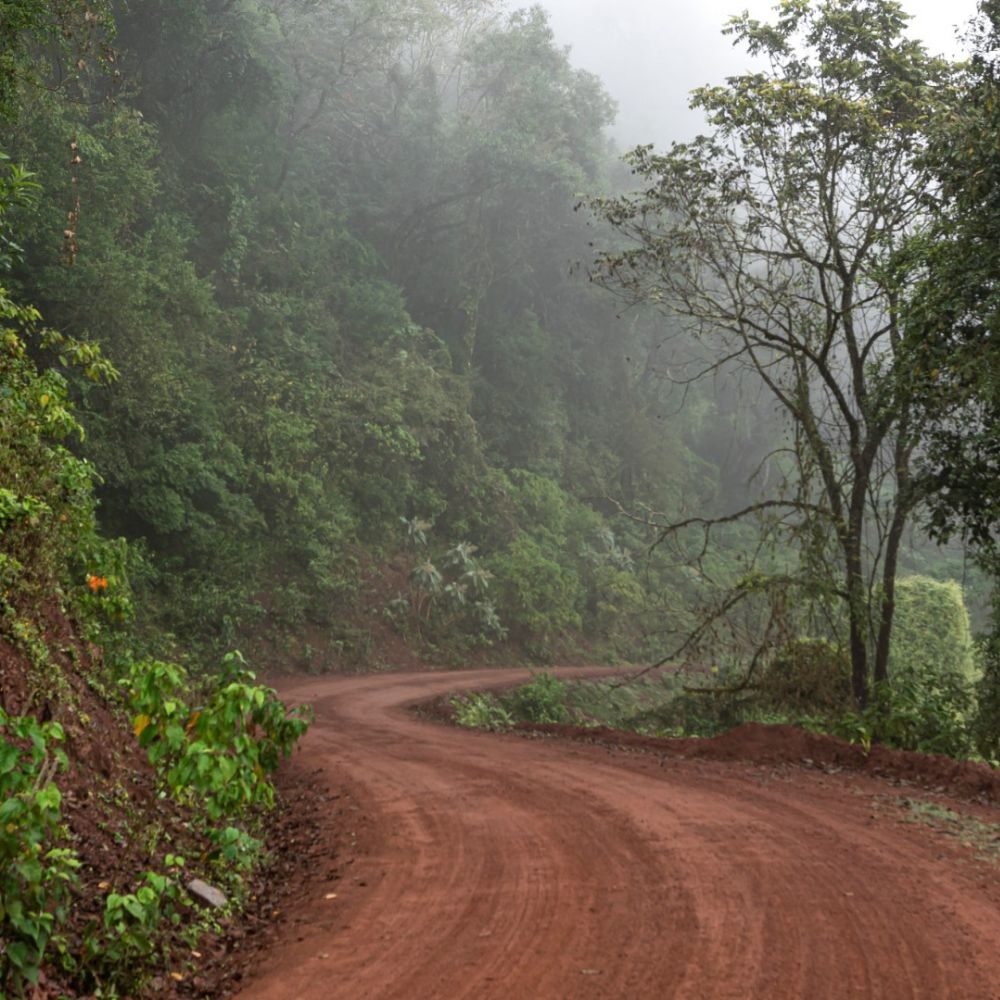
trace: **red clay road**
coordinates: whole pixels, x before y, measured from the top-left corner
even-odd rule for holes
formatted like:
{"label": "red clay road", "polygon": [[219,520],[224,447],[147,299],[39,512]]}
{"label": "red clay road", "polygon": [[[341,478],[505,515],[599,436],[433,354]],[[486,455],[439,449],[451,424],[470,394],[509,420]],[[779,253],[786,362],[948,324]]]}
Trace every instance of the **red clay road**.
{"label": "red clay road", "polygon": [[357,856],[347,876],[334,883],[317,871],[316,884],[240,996],[246,1000],[324,998],[404,1000],[626,998],[630,1000],[824,1000],[828,998],[995,1000],[1000,997],[1000,872],[939,834],[879,809],[879,798],[895,794],[891,786],[854,775],[630,754],[563,741],[471,732],[414,718],[405,705],[440,693],[518,680],[527,672],[478,670],[298,680],[282,686],[285,697],[314,703],[317,717],[301,758],[360,802]]}

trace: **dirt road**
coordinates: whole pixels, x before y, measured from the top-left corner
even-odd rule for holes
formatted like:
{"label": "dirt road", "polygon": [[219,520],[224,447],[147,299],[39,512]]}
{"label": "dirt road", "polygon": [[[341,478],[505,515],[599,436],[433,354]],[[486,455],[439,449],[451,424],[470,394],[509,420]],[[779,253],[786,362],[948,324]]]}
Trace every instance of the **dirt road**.
{"label": "dirt road", "polygon": [[1000,997],[1000,871],[933,831],[903,822],[888,806],[894,790],[870,778],[790,767],[660,758],[559,741],[476,733],[416,719],[404,706],[439,693],[519,679],[517,672],[471,671],[315,679],[284,686],[284,696],[314,703],[317,717],[301,759],[352,790],[358,827],[341,833],[358,844],[355,858],[336,881],[317,869],[315,885],[240,996],[246,1000],[317,998],[420,1000],[572,998],[821,1000],[828,998],[995,1000]]}

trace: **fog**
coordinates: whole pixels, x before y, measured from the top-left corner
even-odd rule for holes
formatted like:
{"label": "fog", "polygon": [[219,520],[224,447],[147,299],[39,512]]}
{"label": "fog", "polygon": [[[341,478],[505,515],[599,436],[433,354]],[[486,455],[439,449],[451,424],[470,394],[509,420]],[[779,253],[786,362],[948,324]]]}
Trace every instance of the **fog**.
{"label": "fog", "polygon": [[[701,116],[687,107],[689,91],[702,84],[718,82],[751,66],[750,58],[720,31],[730,16],[746,9],[760,19],[769,19],[774,3],[770,0],[698,0],[689,4],[656,0],[543,0],[558,42],[571,47],[573,64],[598,74],[620,107],[614,136],[623,148],[647,141],[662,145],[692,137],[701,127]],[[931,51],[957,58],[963,53],[954,30],[975,13],[975,0],[955,0],[946,4],[936,0],[905,0],[904,8],[914,16],[913,31]]]}

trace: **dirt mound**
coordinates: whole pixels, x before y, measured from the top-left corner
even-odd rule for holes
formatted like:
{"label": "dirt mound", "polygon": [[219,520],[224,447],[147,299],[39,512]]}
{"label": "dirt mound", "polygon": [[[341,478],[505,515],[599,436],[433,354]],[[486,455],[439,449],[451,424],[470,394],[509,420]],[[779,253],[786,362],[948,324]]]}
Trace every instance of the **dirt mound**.
{"label": "dirt mound", "polygon": [[812,733],[789,725],[744,724],[714,738],[660,738],[601,727],[582,727],[528,724],[516,726],[518,731],[595,743],[652,753],[726,761],[744,760],[775,765],[789,764],[854,770],[872,775],[908,782],[936,790],[991,803],[1000,803],[1000,772],[986,764],[955,760],[949,757],[896,750],[874,745],[867,754],[863,747],[828,735]]}

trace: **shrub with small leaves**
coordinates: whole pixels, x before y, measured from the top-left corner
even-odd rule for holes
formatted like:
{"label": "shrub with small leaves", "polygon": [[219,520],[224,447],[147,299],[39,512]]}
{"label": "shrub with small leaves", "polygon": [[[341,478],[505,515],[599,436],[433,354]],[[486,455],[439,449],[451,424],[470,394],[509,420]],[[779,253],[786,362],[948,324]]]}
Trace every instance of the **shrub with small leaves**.
{"label": "shrub with small leaves", "polygon": [[985,645],[983,659],[983,675],[976,686],[976,712],[972,722],[972,731],[977,751],[986,759],[1000,766],[1000,636],[992,635]]}
{"label": "shrub with small leaves", "polygon": [[785,644],[761,670],[755,689],[761,703],[769,709],[801,714],[822,713],[836,715],[849,709],[852,704],[850,662],[844,650],[823,639],[799,638]]}
{"label": "shrub with small leaves", "polygon": [[176,927],[182,920],[182,908],[186,898],[180,878],[185,862],[183,858],[168,853],[164,859],[166,873],[145,871],[132,892],[110,892],[106,898],[101,924],[92,924],[84,938],[82,952],[79,956],[79,972],[83,982],[116,996],[118,990],[131,991],[135,984],[136,970],[167,947],[162,927],[166,922]]}
{"label": "shrub with small leaves", "polygon": [[978,676],[968,614],[961,585],[953,580],[943,582],[922,576],[910,576],[899,579],[896,586],[896,604],[889,667],[890,679],[906,677],[922,682],[945,672],[972,683]]}

